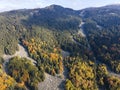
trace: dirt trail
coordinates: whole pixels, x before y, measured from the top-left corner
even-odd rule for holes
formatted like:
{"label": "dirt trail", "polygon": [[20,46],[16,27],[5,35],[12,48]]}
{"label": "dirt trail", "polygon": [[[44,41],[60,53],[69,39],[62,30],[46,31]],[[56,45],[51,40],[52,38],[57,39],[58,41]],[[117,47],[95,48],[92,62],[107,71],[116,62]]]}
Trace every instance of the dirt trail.
{"label": "dirt trail", "polygon": [[4,63],[3,62],[4,71],[6,71],[5,68],[7,61],[8,63],[11,58],[16,56],[28,58],[26,59],[30,60],[34,65],[36,62],[36,61],[29,57],[28,53],[27,52],[23,46],[19,44],[18,43],[19,51],[15,51],[17,52],[13,55],[7,55],[5,54],[3,55]]}
{"label": "dirt trail", "polygon": [[102,26],[101,26],[97,24],[96,27],[100,30],[102,30]]}
{"label": "dirt trail", "polygon": [[64,82],[62,78],[55,76],[50,75],[46,73],[45,74],[45,80],[42,82],[38,84],[38,90],[64,90],[63,84],[62,83]]}
{"label": "dirt trail", "polygon": [[[53,76],[46,73],[45,74],[46,78],[44,79],[46,80],[38,84],[38,90],[64,90],[64,86],[66,75],[65,77],[67,70],[66,72],[66,68],[64,68],[64,70],[61,76],[63,77],[60,77],[60,75]],[[7,72],[7,70],[5,70],[6,64],[8,61],[9,63],[9,60],[13,57],[17,56],[22,57],[24,57],[28,59],[34,64],[36,63],[36,61],[29,57],[28,53],[27,52],[23,46],[19,44],[18,43],[19,51],[15,51],[17,52],[13,55],[8,55],[4,54],[3,57],[4,61],[3,66],[4,71]],[[63,58],[64,58],[70,55],[69,54],[69,53],[65,51],[62,50],[62,54]]]}
{"label": "dirt trail", "polygon": [[76,41],[73,37],[74,36],[70,36],[70,37],[72,40],[74,42],[80,46],[81,46],[90,50],[91,50],[91,48],[87,38],[85,33],[83,29],[83,25],[86,23],[82,21],[81,22],[79,25],[79,29],[77,34],[80,34],[81,36],[86,38],[87,46],[84,45]]}
{"label": "dirt trail", "polygon": [[[45,76],[46,76],[44,81],[38,84],[38,90],[64,90],[64,88],[65,80],[67,76],[67,72],[68,72],[66,68],[64,66],[64,70],[62,74],[60,75],[53,76],[46,73],[45,72]],[[68,56],[69,56],[69,52],[63,51],[62,49],[62,53],[61,51],[62,55],[63,59],[64,58]]]}
{"label": "dirt trail", "polygon": [[[45,74],[46,77],[44,81],[40,83],[39,82],[38,89],[39,90],[64,90],[65,78],[66,80],[67,74],[68,72],[66,68],[64,66],[64,70],[62,74],[62,77],[59,77],[60,75],[53,76],[46,73]],[[82,22],[79,26],[80,29],[78,30],[78,34],[80,34],[84,37],[85,37],[88,44],[89,45],[85,48],[90,48],[88,49],[92,50],[87,38],[85,33],[83,29],[84,22],[82,20]],[[67,52],[63,50],[62,51],[62,55],[64,59],[66,57],[69,56],[69,52]],[[119,77],[120,77],[120,75],[109,71],[109,74],[112,75]],[[77,44],[82,46],[82,45],[74,40],[73,37],[71,37],[72,41],[76,43],[77,43]]]}
{"label": "dirt trail", "polygon": [[79,34],[80,34],[84,37],[86,37],[86,36],[83,30],[83,25],[86,23],[82,21],[81,22],[79,25],[78,35]]}

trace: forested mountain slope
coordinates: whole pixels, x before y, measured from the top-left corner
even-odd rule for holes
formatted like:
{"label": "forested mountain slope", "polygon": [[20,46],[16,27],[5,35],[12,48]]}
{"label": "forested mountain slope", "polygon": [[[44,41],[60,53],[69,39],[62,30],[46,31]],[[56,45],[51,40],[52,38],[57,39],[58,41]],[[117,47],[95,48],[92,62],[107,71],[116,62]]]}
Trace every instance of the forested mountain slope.
{"label": "forested mountain slope", "polygon": [[[97,89],[104,90],[120,90],[120,5],[112,5],[96,8],[89,8],[81,10],[74,10],[55,5],[52,5],[45,8],[32,9],[28,10],[27,9],[4,12],[0,14],[0,57],[1,57],[0,61],[1,65],[0,70],[0,79],[5,80],[1,77],[9,77],[7,82],[0,82],[0,86],[5,90],[28,90],[26,89],[34,90],[38,90],[38,83],[40,87],[40,82],[43,82],[45,78],[45,74],[47,73],[56,77],[61,78],[62,88],[58,87],[59,90],[63,89],[68,90],[99,90]],[[29,56],[29,57],[35,60],[35,62],[33,65],[28,58],[24,58],[19,56],[10,58],[4,67],[4,60],[3,55],[12,55],[19,50],[18,43],[22,45],[25,49]],[[67,55],[63,55],[63,51],[67,51]],[[8,85],[6,85],[8,81],[11,84]],[[12,85],[11,81],[13,81]]]}

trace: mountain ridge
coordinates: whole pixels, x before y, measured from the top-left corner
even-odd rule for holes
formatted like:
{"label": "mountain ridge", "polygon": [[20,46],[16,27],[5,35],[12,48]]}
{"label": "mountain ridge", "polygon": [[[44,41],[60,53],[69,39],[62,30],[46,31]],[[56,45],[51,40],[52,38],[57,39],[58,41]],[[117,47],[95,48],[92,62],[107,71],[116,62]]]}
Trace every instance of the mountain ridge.
{"label": "mountain ridge", "polygon": [[49,8],[53,9],[58,8],[70,9],[75,11],[79,11],[87,9],[91,9],[100,8],[106,7],[104,8],[112,8],[116,9],[120,7],[120,4],[111,4],[97,7],[89,7],[81,9],[75,10],[74,9],[65,7],[61,5],[51,4],[53,5],[45,6],[47,7],[37,8],[29,9],[23,8],[25,9],[19,9],[6,11],[0,12],[1,13],[9,12],[14,11],[20,11],[29,10],[33,10],[46,9],[51,9]]}

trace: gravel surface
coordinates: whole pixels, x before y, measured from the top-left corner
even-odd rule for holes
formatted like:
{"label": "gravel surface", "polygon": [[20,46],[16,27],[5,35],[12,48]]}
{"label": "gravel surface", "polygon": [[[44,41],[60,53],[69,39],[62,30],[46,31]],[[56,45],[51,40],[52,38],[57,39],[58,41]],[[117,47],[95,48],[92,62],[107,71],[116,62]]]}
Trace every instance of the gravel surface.
{"label": "gravel surface", "polygon": [[13,55],[8,55],[4,54],[3,56],[3,60],[4,58],[5,62],[8,62],[10,58],[17,56],[22,57],[24,57],[28,59],[33,63],[36,63],[36,61],[29,57],[28,53],[27,52],[23,46],[19,44],[18,43],[19,51],[15,51],[17,52]]}
{"label": "gravel surface", "polygon": [[8,55],[4,54],[3,57],[4,61],[3,66],[4,71],[6,71],[5,68],[7,61],[8,63],[11,58],[16,56],[28,58],[26,59],[30,60],[34,65],[36,62],[36,61],[29,57],[27,52],[23,46],[19,44],[18,43],[19,51],[15,51],[17,52],[13,55]]}
{"label": "gravel surface", "polygon": [[80,30],[79,28],[78,34],[82,35],[83,37],[87,37],[86,36],[82,28],[84,24],[84,22],[82,21],[79,26]]}
{"label": "gravel surface", "polygon": [[[68,72],[66,68],[64,66],[64,70],[62,74],[60,75],[53,76],[46,73],[45,72],[45,77],[46,77],[44,81],[38,84],[38,90],[64,90],[64,88],[65,80],[67,76],[67,72]],[[24,57],[30,60],[33,64],[36,63],[35,60],[34,60],[28,56],[28,54],[24,47],[22,45],[18,44],[19,48],[19,51],[15,51],[17,52],[13,55],[8,55],[4,54],[3,57],[4,61],[3,65],[4,69],[3,67],[4,71],[6,71],[5,68],[7,62],[9,62],[9,60],[13,57],[17,56],[22,57]],[[62,50],[62,57],[64,58],[68,56],[69,56],[69,52],[67,52]]]}
{"label": "gravel surface", "polygon": [[[38,84],[38,90],[64,90],[65,80],[67,77],[68,72],[66,68],[64,66],[64,70],[62,74],[60,75],[53,76],[46,73],[45,72],[45,77],[46,77],[44,81]],[[18,50],[14,55],[5,55],[7,54],[3,55],[3,59],[5,60],[3,64],[4,70],[5,71],[6,71],[5,68],[6,63],[10,61],[9,60],[13,57],[17,56],[24,57],[30,60],[33,64],[36,63],[34,59],[33,61],[33,59],[29,57],[27,52],[22,45],[18,44],[19,48],[19,52]],[[70,53],[63,50],[62,50],[61,54],[62,52],[62,57],[64,58],[70,55]],[[109,70],[109,74],[120,78],[120,74],[115,74],[117,73],[111,72]]]}
{"label": "gravel surface", "polygon": [[44,81],[38,84],[38,90],[64,90],[64,85],[65,81],[64,78],[62,78],[55,76],[50,75],[46,73],[45,74],[46,77]]}
{"label": "gravel surface", "polygon": [[[60,75],[53,76],[46,73],[45,74],[46,77],[44,81],[40,83],[39,82],[38,89],[39,90],[64,90],[65,80],[67,76],[68,72],[66,68],[64,66],[64,70],[62,74]],[[69,56],[70,53],[63,50],[62,50],[61,54],[62,52],[62,57],[64,58],[68,56]],[[60,76],[61,76],[61,77],[60,78]]]}

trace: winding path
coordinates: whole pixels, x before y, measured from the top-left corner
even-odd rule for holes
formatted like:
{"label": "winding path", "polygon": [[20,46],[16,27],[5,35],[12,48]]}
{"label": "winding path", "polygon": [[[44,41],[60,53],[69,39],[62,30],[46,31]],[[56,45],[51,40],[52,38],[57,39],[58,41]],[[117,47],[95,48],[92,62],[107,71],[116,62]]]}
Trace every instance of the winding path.
{"label": "winding path", "polygon": [[[46,77],[44,81],[38,84],[38,90],[64,90],[64,88],[65,80],[67,76],[67,72],[68,72],[66,68],[64,66],[64,70],[62,74],[63,75],[59,75],[53,76],[46,73],[45,72],[45,77]],[[91,51],[92,49],[89,43],[85,33],[83,29],[84,22],[82,21],[80,25],[79,26],[80,29],[78,30],[78,34],[81,34],[84,38],[85,36],[88,46],[86,48],[90,49]],[[62,50],[61,54],[62,52],[62,57],[65,58],[65,57],[69,56],[69,52],[67,52],[63,50]],[[110,72],[109,70],[109,75],[113,75],[119,77],[120,77],[120,75],[113,72]],[[85,46],[74,40],[72,36],[71,37],[72,41],[81,46],[85,47]],[[97,27],[101,29],[100,25],[99,27],[98,25]],[[61,76],[63,77],[60,77]]]}
{"label": "winding path", "polygon": [[78,45],[88,49],[91,50],[91,48],[87,38],[85,33],[83,29],[83,25],[86,23],[82,21],[81,22],[79,25],[79,29],[77,34],[80,34],[81,36],[86,38],[87,46],[84,45],[76,41],[73,37],[73,36],[70,37],[74,43],[78,44]]}
{"label": "winding path", "polygon": [[82,21],[81,22],[79,25],[78,35],[79,34],[80,34],[84,37],[86,37],[86,35],[83,30],[83,25],[86,23]]}
{"label": "winding path", "polygon": [[19,51],[15,51],[17,52],[13,55],[8,55],[4,54],[3,57],[4,61],[3,65],[4,71],[6,71],[5,68],[7,61],[8,63],[10,59],[16,56],[28,58],[26,59],[30,60],[35,66],[36,61],[29,57],[28,53],[27,52],[23,46],[19,44],[18,43]]}
{"label": "winding path", "polygon": [[[53,76],[46,73],[45,74],[45,78],[46,76],[45,81],[42,82],[38,84],[38,90],[64,90],[64,84],[65,82],[67,69],[64,67],[64,70],[62,74],[60,75]],[[10,59],[16,56],[28,58],[26,59],[30,60],[35,66],[36,61],[29,57],[28,53],[27,52],[23,46],[19,44],[18,43],[19,51],[15,51],[17,52],[13,55],[8,55],[4,54],[3,57],[4,61],[3,66],[4,71],[7,72],[6,67],[6,63],[9,62]],[[62,50],[61,53],[63,58],[67,57],[68,55],[69,57],[69,53],[65,51]],[[60,77],[61,76],[63,77]]]}

